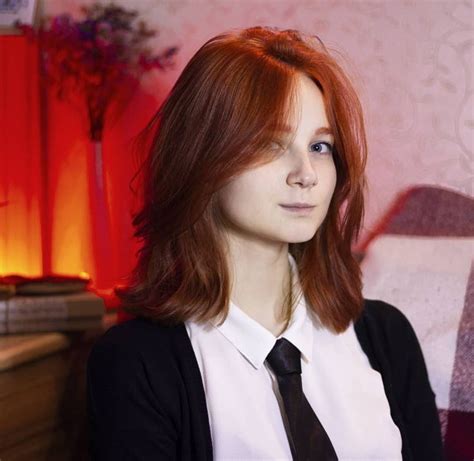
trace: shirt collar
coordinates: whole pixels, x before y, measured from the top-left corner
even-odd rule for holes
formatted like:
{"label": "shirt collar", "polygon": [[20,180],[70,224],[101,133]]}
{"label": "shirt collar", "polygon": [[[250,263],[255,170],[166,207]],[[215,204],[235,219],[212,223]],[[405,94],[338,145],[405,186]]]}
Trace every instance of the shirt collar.
{"label": "shirt collar", "polygon": [[258,322],[252,318],[231,301],[228,314],[225,320],[221,325],[217,325],[215,319],[212,323],[246,358],[256,369],[260,368],[278,339],[284,337],[300,350],[302,357],[306,362],[310,362],[312,357],[313,331],[313,326],[308,314],[305,298],[301,293],[296,262],[290,253],[289,260],[293,272],[294,294],[298,299],[292,318],[288,327],[280,336],[276,337]]}

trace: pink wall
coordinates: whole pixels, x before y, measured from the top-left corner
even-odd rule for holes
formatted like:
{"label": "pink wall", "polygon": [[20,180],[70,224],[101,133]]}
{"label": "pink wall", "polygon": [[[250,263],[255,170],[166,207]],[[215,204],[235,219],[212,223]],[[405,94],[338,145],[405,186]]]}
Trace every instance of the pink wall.
{"label": "pink wall", "polygon": [[[161,31],[154,43],[157,48],[178,44],[181,48],[174,71],[150,73],[142,82],[142,89],[159,103],[177,78],[187,61],[207,39],[225,30],[256,25],[268,25],[285,28],[294,28],[319,36],[330,49],[336,49],[339,60],[352,77],[364,105],[369,145],[367,213],[362,238],[386,209],[397,192],[413,184],[436,184],[474,195],[472,175],[474,125],[473,104],[473,31],[471,2],[439,1],[354,1],[190,0],[171,0],[167,1],[137,0],[133,2],[121,0],[116,3],[139,9],[150,25]],[[42,7],[45,14],[78,13],[78,5],[91,1],[63,0],[44,0]]]}

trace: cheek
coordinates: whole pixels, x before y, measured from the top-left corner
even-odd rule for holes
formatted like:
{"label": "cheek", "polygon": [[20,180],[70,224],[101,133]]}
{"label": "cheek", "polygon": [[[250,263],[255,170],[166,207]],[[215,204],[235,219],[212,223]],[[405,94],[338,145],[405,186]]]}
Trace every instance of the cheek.
{"label": "cheek", "polygon": [[255,199],[255,191],[251,183],[241,179],[231,183],[221,190],[218,195],[219,205],[224,215],[225,216],[233,221],[237,220],[238,221],[245,217],[248,214],[252,216],[252,210],[260,201]]}
{"label": "cheek", "polygon": [[220,192],[221,202],[224,207],[230,209],[248,208],[255,209],[260,204],[266,203],[272,197],[272,191],[275,190],[275,184],[277,174],[267,168],[260,168],[248,172],[235,179],[225,186]]}
{"label": "cheek", "polygon": [[252,193],[252,184],[249,182],[242,179],[241,180],[233,182],[229,184],[222,190],[220,194],[221,198],[221,202],[226,208],[237,207],[241,204],[247,202]]}

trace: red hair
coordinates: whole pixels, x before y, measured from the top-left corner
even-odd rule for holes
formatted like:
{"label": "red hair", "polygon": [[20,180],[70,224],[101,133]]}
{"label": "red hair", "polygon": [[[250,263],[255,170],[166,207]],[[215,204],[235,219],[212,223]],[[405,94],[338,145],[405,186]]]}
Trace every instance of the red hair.
{"label": "red hair", "polygon": [[312,240],[302,243],[289,243],[289,250],[296,260],[302,290],[308,303],[325,326],[335,332],[342,332],[363,310],[361,270],[350,248],[358,236],[364,212],[365,165],[367,148],[362,110],[358,97],[348,77],[320,41],[303,37],[299,31],[265,27],[253,27],[221,34],[208,40],[189,61],[169,94],[142,134],[152,140],[142,167],[143,183],[143,204],[133,220],[135,236],[141,240],[137,263],[126,286],[114,289],[122,300],[126,312],[151,318],[164,324],[175,325],[186,320],[205,321],[227,312],[230,298],[229,274],[220,229],[220,216],[214,195],[227,181],[249,168],[270,160],[268,144],[277,137],[277,129],[289,120],[289,112],[296,94],[296,77],[299,72],[310,77],[322,92],[329,124],[334,134],[333,156],[337,173],[337,181],[327,215]]}

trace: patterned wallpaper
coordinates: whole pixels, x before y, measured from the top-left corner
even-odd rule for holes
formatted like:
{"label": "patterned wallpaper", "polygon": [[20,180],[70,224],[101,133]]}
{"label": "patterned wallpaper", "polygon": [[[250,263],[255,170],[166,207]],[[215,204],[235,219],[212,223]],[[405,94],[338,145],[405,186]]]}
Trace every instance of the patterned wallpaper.
{"label": "patterned wallpaper", "polygon": [[[295,28],[320,37],[350,75],[359,93],[365,113],[369,147],[367,211],[362,238],[387,208],[398,192],[414,184],[436,184],[473,196],[473,140],[474,136],[473,91],[474,34],[472,1],[396,0],[363,1],[355,0],[167,0],[135,0],[133,4],[160,33],[154,40],[157,48],[178,44],[181,48],[175,69],[166,73],[148,74],[142,81],[143,90],[157,98],[157,104],[171,87],[188,60],[207,39],[225,30],[256,25],[269,25],[284,28]],[[92,3],[73,0],[45,0],[42,6],[44,14],[78,13],[80,3]],[[116,0],[120,4],[131,6],[133,2]]]}

